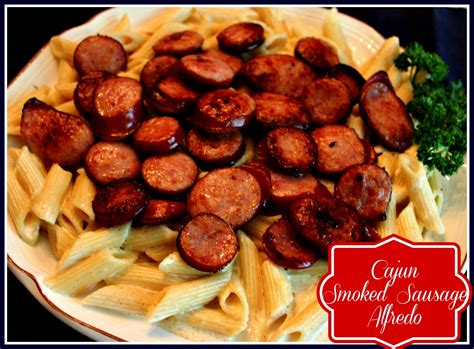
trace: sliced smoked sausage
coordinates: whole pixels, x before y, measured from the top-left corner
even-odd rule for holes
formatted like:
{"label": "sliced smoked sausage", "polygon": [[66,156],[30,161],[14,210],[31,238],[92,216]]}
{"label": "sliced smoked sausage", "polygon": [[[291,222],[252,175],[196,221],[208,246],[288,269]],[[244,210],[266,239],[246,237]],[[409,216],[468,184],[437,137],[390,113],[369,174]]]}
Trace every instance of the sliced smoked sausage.
{"label": "sliced smoked sausage", "polygon": [[234,228],[238,227],[244,224],[254,217],[261,205],[261,192],[259,183],[255,177],[246,171],[239,168],[226,168],[212,171],[200,179],[193,188],[190,193],[187,201],[188,211],[192,217],[204,212],[212,213],[220,217]]}
{"label": "sliced smoked sausage", "polygon": [[271,193],[272,187],[271,177],[271,173],[268,167],[262,162],[258,160],[256,160],[249,163],[247,163],[239,167],[239,168],[244,170],[248,172],[254,176],[257,180],[260,186],[262,196],[261,201],[261,205],[262,207],[266,205]]}
{"label": "sliced smoked sausage", "polygon": [[174,104],[179,105],[186,110],[191,109],[197,101],[200,95],[200,93],[194,89],[186,85],[181,79],[178,75],[168,75],[160,80],[155,84],[155,88],[157,92],[161,95],[162,99],[169,102]]}
{"label": "sliced smoked sausage", "polygon": [[199,170],[192,158],[181,152],[174,152],[161,155],[149,157],[143,163],[141,169],[142,176],[145,182],[149,187],[162,194],[169,195],[178,195],[183,193],[191,187],[197,179]]}
{"label": "sliced smoked sausage", "polygon": [[392,189],[392,185],[390,177],[385,170],[375,165],[365,164],[353,166],[343,173],[337,182],[335,188],[335,197],[343,201],[347,204],[354,208],[361,217],[367,220],[384,220],[386,210],[390,200]]}
{"label": "sliced smoked sausage", "polygon": [[202,35],[194,31],[186,30],[187,31],[178,32],[168,35],[160,39],[154,44],[153,49],[157,55],[162,55],[183,56],[195,53],[199,51],[204,40]]}
{"label": "sliced smoked sausage", "polygon": [[206,134],[196,129],[191,129],[186,136],[186,145],[187,149],[195,159],[204,164],[213,165],[230,165],[239,159],[245,151],[245,143],[242,133],[238,131],[231,133],[219,135]]}
{"label": "sliced smoked sausage", "polygon": [[85,39],[78,44],[74,52],[74,65],[79,74],[82,75],[97,71],[102,71],[115,74],[126,69],[127,63],[127,55],[121,43],[111,37],[100,35],[92,36]]}
{"label": "sliced smoked sausage", "polygon": [[299,269],[308,268],[317,261],[317,254],[309,247],[305,241],[300,238],[286,217],[282,217],[267,228],[262,238],[262,247],[272,262],[284,268],[295,269]]}
{"label": "sliced smoked sausage", "polygon": [[174,57],[168,56],[159,56],[152,59],[145,64],[140,75],[140,80],[144,87],[145,91],[149,91],[153,90],[157,81],[168,75],[174,75],[179,73],[179,69],[180,65],[179,60]]}
{"label": "sliced smoked sausage", "polygon": [[119,77],[108,79],[101,83],[94,91],[92,115],[91,123],[96,134],[101,138],[105,140],[121,140],[132,134],[139,126],[144,112],[142,102],[142,87],[139,82],[130,78]]}
{"label": "sliced smoked sausage", "polygon": [[139,222],[143,224],[154,225],[163,224],[175,219],[183,215],[186,211],[186,207],[185,203],[178,201],[152,199],[150,199],[145,208],[142,212],[138,218]]}
{"label": "sliced smoked sausage", "polygon": [[396,94],[388,78],[386,73],[381,71],[377,73],[367,81],[363,88],[360,103],[360,112],[370,129],[374,131],[379,141],[387,148],[394,151],[402,152],[409,148],[413,143],[413,122],[406,110],[403,102]]}
{"label": "sliced smoked sausage", "polygon": [[329,68],[327,72],[327,76],[334,78],[344,83],[349,90],[350,91],[351,101],[354,104],[359,100],[360,96],[361,90],[365,82],[365,80],[359,72],[351,66],[343,64],[338,64]]}
{"label": "sliced smoked sausage", "polygon": [[264,41],[264,29],[260,24],[247,22],[242,22],[231,25],[223,30],[217,35],[217,39],[220,49],[227,52],[239,54],[248,52],[260,46]]}
{"label": "sliced smoked sausage", "polygon": [[324,127],[315,129],[311,132],[311,136],[316,144],[318,155],[315,168],[318,173],[329,175],[336,175],[341,173],[352,165],[361,164],[366,161],[366,150],[363,142],[357,135],[353,129],[344,125],[329,125]]}
{"label": "sliced smoked sausage", "polygon": [[269,132],[266,137],[268,153],[277,167],[282,170],[296,176],[306,173],[312,168],[316,161],[317,153],[317,149],[315,144],[311,137],[304,131],[296,128],[279,128]]}
{"label": "sliced smoked sausage", "polygon": [[193,217],[183,228],[179,233],[177,239],[177,245],[178,251],[185,262],[194,268],[206,272],[216,272],[223,268],[231,262],[239,249],[239,245],[237,236],[231,227],[223,220],[214,214],[206,213],[202,213]]}
{"label": "sliced smoked sausage", "polygon": [[219,88],[225,88],[229,86],[235,74],[232,68],[224,61],[210,55],[196,54],[198,55],[190,55],[186,56],[181,59],[181,73],[184,79],[192,84],[200,87],[216,89]]}
{"label": "sliced smoked sausage", "polygon": [[306,86],[311,83],[316,76],[312,69],[307,65],[298,59],[290,55],[275,54],[271,55],[266,55],[253,58],[248,61],[244,69],[244,75],[253,87],[258,91],[275,93],[298,99],[302,94]]}
{"label": "sliced smoked sausage", "polygon": [[290,220],[297,232],[323,255],[327,256],[329,245],[334,242],[344,242],[361,241],[365,235],[365,226],[361,221],[356,212],[349,206],[343,202],[331,196],[323,195],[307,195],[293,202],[290,208]]}
{"label": "sliced smoked sausage", "polygon": [[301,103],[294,99],[282,95],[271,93],[258,93],[251,96],[256,102],[255,116],[256,121],[266,128],[272,129],[280,127],[294,127],[307,128],[310,123],[310,119],[309,115],[303,107]]}
{"label": "sliced smoked sausage", "polygon": [[117,142],[99,142],[90,148],[85,159],[85,167],[92,180],[99,184],[103,185],[119,179],[133,179],[138,176],[140,169],[140,161],[133,148],[126,144]]}
{"label": "sliced smoked sausage", "polygon": [[143,122],[141,125],[133,135],[134,146],[137,150],[139,152],[143,154],[162,154],[174,149],[183,143],[184,133],[177,120],[171,117],[154,117]]}
{"label": "sliced smoked sausage", "polygon": [[255,101],[246,94],[228,89],[230,90],[218,90],[207,93],[200,98],[197,103],[197,111],[192,120],[193,124],[198,128],[209,133],[229,133],[240,129],[248,125],[255,111]]}
{"label": "sliced smoked sausage", "polygon": [[94,143],[94,136],[90,125],[83,117],[60,112],[47,104],[35,98],[31,98],[24,104],[22,113],[21,124],[21,133],[29,148],[49,163],[57,163],[63,167],[73,166],[79,164],[85,157],[89,149]]}
{"label": "sliced smoked sausage", "polygon": [[116,76],[110,73],[102,72],[98,71],[87,74],[80,77],[77,85],[74,91],[74,103],[77,110],[85,117],[89,117],[92,110],[93,102],[93,97],[96,87],[109,78]]}
{"label": "sliced smoked sausage", "polygon": [[147,196],[144,188],[142,184],[134,180],[126,180],[122,179],[111,182],[105,186],[98,189],[92,204],[95,215],[95,220],[100,224],[108,227],[122,224],[132,220],[144,209],[147,203]]}
{"label": "sliced smoked sausage", "polygon": [[336,51],[330,44],[323,40],[312,37],[307,37],[299,40],[295,47],[295,56],[299,58],[308,64],[312,67],[316,69],[323,69],[328,68],[335,65],[339,63],[339,59]]}
{"label": "sliced smoked sausage", "polygon": [[281,210],[286,210],[295,199],[305,194],[326,195],[331,195],[327,188],[322,184],[313,176],[309,174],[297,178],[280,173],[275,171],[271,171],[271,183],[272,187],[271,194],[271,201]]}
{"label": "sliced smoked sausage", "polygon": [[310,114],[313,123],[320,126],[339,123],[349,116],[351,109],[351,98],[349,90],[343,82],[332,78],[324,78],[313,81],[307,85],[301,98],[303,104]]}
{"label": "sliced smoked sausage", "polygon": [[229,54],[222,51],[217,48],[212,48],[202,52],[202,55],[206,56],[210,56],[221,60],[228,64],[228,65],[232,70],[234,74],[234,77],[239,74],[243,67],[244,67],[245,61],[240,56],[236,55]]}

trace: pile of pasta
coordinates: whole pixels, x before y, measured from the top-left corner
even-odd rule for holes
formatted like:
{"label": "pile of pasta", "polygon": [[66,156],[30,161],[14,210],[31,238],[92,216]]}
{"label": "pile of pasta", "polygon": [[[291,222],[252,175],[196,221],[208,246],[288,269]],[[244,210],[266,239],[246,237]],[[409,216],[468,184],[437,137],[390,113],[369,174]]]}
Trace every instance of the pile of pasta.
{"label": "pile of pasta", "polygon": [[[8,148],[8,211],[18,234],[28,244],[35,245],[41,233],[47,234],[52,252],[58,261],[57,268],[45,279],[45,284],[54,291],[68,295],[80,296],[84,305],[98,307],[121,313],[125,316],[137,316],[190,340],[213,341],[235,340],[244,341],[313,341],[326,330],[327,316],[318,303],[316,296],[317,281],[327,272],[327,263],[323,258],[305,270],[286,270],[272,263],[261,250],[261,238],[268,226],[281,216],[257,216],[237,232],[241,249],[233,262],[222,271],[212,274],[199,271],[186,264],[177,252],[175,242],[178,232],[165,225],[132,227],[130,222],[113,228],[101,228],[96,225],[92,205],[96,187],[82,168],[73,173],[65,170],[55,163],[48,170],[38,157],[25,146]],[[160,37],[191,28],[205,37],[203,49],[217,47],[216,34],[231,24],[244,21],[257,22],[265,28],[265,43],[250,55],[279,53],[292,54],[297,41],[302,37],[312,36],[324,39],[336,49],[341,62],[355,66],[366,78],[379,70],[386,70],[399,97],[406,103],[412,98],[412,88],[408,76],[395,68],[392,61],[401,51],[397,37],[388,38],[375,55],[359,67],[353,58],[350,47],[344,36],[337,9],[328,10],[322,28],[304,24],[298,18],[277,8],[168,8],[143,27],[133,28],[126,14],[113,29],[100,32],[121,41],[129,55],[127,71],[118,74],[137,79],[145,63],[154,55],[152,46]],[[442,178],[438,172],[428,172],[416,156],[416,145],[402,154],[391,152],[377,145],[378,163],[392,177],[393,189],[385,220],[375,226],[382,237],[394,233],[414,241],[423,241],[429,232],[442,236],[444,228],[440,215],[443,201]],[[62,111],[79,115],[73,103],[73,93],[79,78],[71,63],[76,43],[57,36],[52,38],[49,45],[58,62],[58,80],[54,86],[44,86],[32,91],[8,106],[8,134],[20,135],[21,108],[27,99],[34,96]],[[362,139],[367,130],[356,106],[347,123]],[[335,183],[321,179],[332,192]],[[251,160],[252,156],[247,153],[242,161]]]}

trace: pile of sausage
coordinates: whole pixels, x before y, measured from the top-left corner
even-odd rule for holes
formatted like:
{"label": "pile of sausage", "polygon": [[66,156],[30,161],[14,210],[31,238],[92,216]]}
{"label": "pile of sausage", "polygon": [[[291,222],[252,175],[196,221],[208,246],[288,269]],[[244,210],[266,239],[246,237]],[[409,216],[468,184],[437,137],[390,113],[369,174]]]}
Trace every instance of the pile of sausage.
{"label": "pile of sausage", "polygon": [[[384,170],[376,165],[377,156],[371,143],[377,142],[394,151],[403,151],[412,144],[413,126],[403,104],[396,95],[385,72],[378,72],[366,82],[355,69],[340,63],[334,49],[323,41],[315,38],[302,38],[295,47],[295,56],[274,54],[244,60],[242,55],[252,51],[264,42],[264,29],[255,23],[238,23],[223,30],[217,37],[219,48],[202,51],[203,37],[197,32],[185,31],[161,38],[153,47],[156,54],[144,67],[139,81],[115,75],[126,68],[127,56],[121,44],[110,37],[99,35],[88,37],[76,47],[73,63],[80,76],[73,100],[82,117],[63,113],[33,97],[24,106],[20,131],[28,145],[48,163],[57,163],[67,168],[85,165],[88,175],[99,186],[93,204],[97,222],[107,227],[133,220],[137,224],[179,223],[182,227],[177,239],[178,251],[186,262],[199,270],[216,272],[232,261],[239,247],[235,231],[261,212],[267,214],[281,213],[283,217],[269,227],[263,236],[262,245],[271,260],[286,268],[306,268],[326,254],[331,243],[337,241],[372,241],[379,237],[370,222],[383,219],[391,194],[391,179]],[[371,139],[361,139],[344,122],[358,102],[361,114],[371,131]],[[231,167],[245,153],[247,136],[257,144],[256,158],[239,167]],[[336,180],[334,196],[316,179],[315,174]],[[210,172],[199,178],[201,169]]]}

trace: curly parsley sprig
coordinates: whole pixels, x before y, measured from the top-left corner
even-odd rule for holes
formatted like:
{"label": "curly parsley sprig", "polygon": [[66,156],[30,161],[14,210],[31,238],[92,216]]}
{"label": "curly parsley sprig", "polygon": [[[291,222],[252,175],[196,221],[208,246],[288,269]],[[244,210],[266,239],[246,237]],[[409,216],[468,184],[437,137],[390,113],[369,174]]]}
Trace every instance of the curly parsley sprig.
{"label": "curly parsley sprig", "polygon": [[452,175],[461,167],[464,161],[464,155],[467,149],[467,101],[465,89],[460,81],[447,82],[448,66],[437,54],[426,52],[420,44],[415,42],[409,45],[404,52],[399,55],[395,61],[395,65],[400,71],[410,71],[410,78],[414,88],[414,98],[407,105],[407,110],[415,119],[415,141],[419,146],[417,153],[419,159],[430,169],[436,168],[444,175]]}

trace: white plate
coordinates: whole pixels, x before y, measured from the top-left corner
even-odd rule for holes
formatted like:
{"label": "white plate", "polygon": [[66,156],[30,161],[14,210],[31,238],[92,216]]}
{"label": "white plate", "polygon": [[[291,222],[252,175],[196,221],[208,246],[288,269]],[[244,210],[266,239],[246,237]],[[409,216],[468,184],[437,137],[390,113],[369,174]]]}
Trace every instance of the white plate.
{"label": "white plate", "polygon": [[[57,317],[76,330],[97,341],[111,341],[118,340],[136,342],[181,342],[185,340],[139,319],[128,318],[98,309],[81,306],[79,299],[58,295],[43,285],[44,278],[54,273],[56,261],[51,253],[46,239],[43,235],[35,247],[28,246],[18,237],[9,218],[7,229],[8,266],[39,302]],[[447,230],[444,240],[457,242],[461,245],[463,260],[466,254],[467,238],[467,196],[466,165],[456,175],[446,182],[445,197],[446,202],[443,212],[443,219]],[[48,48],[44,47],[22,71],[8,88],[8,102],[13,101],[32,90],[33,86],[49,85],[57,79],[57,63]],[[161,8],[122,7],[105,11],[83,25],[64,32],[62,37],[78,42],[82,39],[114,25],[126,12],[129,16],[133,25],[140,25],[159,13]],[[341,23],[357,63],[362,63],[380,47],[384,40],[382,36],[369,26],[353,18],[341,15]],[[319,8],[285,8],[286,13],[296,15],[303,23],[321,26],[326,10]],[[9,138],[9,144],[15,140]]]}

